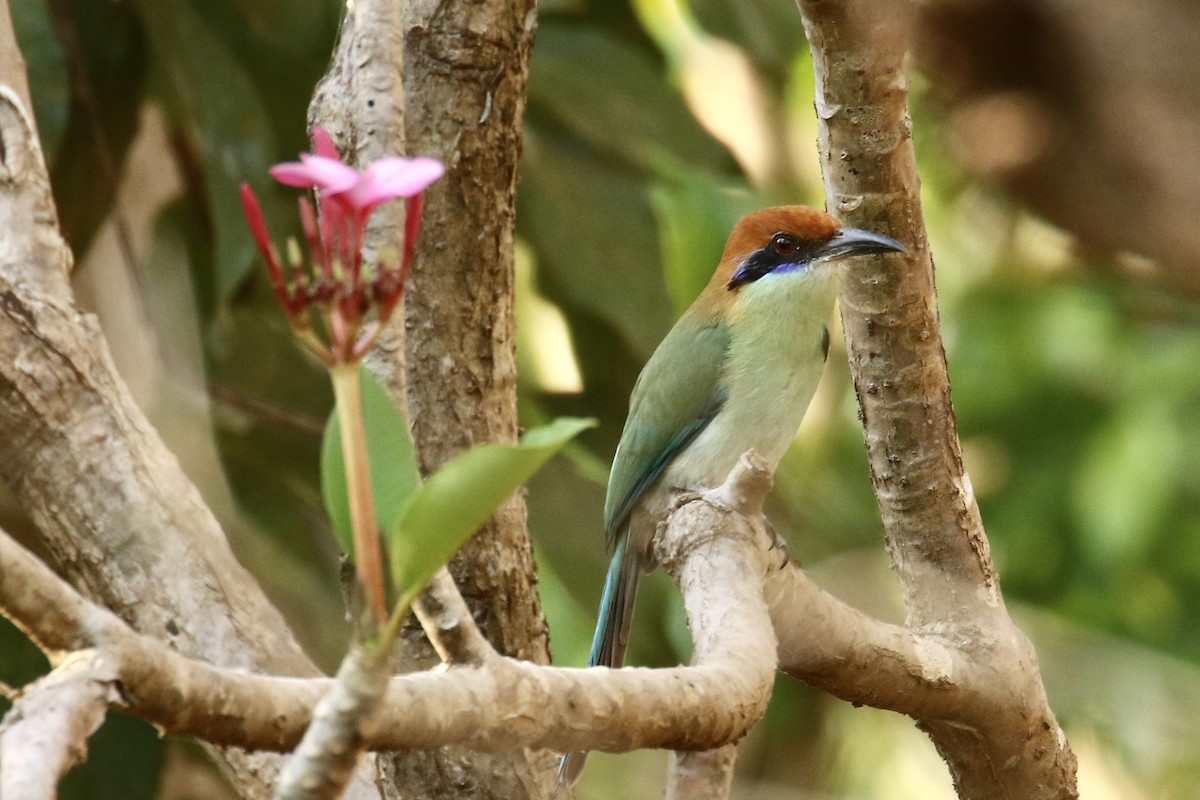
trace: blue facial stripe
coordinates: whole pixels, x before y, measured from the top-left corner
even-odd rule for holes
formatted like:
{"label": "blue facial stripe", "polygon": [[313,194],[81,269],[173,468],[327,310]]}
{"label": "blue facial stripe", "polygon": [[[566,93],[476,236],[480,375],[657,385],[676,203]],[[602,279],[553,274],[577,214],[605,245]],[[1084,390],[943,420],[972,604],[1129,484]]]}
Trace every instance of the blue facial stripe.
{"label": "blue facial stripe", "polygon": [[800,240],[797,250],[785,255],[779,252],[771,245],[758,249],[744,258],[731,275],[727,288],[733,290],[745,284],[754,282],[772,272],[783,273],[798,270],[806,269],[819,247],[817,243]]}

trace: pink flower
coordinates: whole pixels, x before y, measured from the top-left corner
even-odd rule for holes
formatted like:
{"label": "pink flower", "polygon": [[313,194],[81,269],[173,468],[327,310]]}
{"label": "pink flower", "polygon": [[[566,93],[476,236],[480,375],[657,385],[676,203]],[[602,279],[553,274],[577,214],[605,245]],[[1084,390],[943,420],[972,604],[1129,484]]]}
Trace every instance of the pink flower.
{"label": "pink flower", "polygon": [[[313,129],[313,153],[301,153],[299,161],[279,164],[268,170],[282,184],[313,190],[317,200],[316,211],[307,197],[300,198],[299,207],[312,273],[311,279],[298,247],[291,243],[286,272],[273,245],[257,199],[247,185],[242,185],[242,205],[254,240],[268,268],[274,290],[299,337],[327,364],[345,363],[360,360],[373,343],[381,325],[389,318],[402,296],[419,231],[424,189],[444,174],[445,167],[436,159],[389,157],[376,160],[361,172],[342,162],[331,139],[323,129]],[[406,198],[403,250],[397,263],[369,264],[365,279],[362,258],[363,235],[371,212],[386,201]],[[308,317],[315,312],[324,316],[328,342],[319,340]]]}
{"label": "pink flower", "polygon": [[318,127],[314,132],[314,153],[301,153],[299,162],[284,162],[273,167],[268,171],[278,181],[286,185],[313,189],[323,193],[336,202],[343,203],[355,214],[368,214],[376,207],[390,199],[414,197],[445,173],[441,161],[425,157],[410,158],[396,157],[385,157],[372,162],[362,173],[338,159],[327,133]]}

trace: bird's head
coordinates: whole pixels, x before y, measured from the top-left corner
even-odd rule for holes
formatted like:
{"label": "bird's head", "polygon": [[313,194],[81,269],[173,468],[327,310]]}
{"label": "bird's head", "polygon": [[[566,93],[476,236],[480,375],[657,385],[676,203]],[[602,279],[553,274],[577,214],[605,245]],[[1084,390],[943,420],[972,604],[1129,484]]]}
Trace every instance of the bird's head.
{"label": "bird's head", "polygon": [[809,207],[796,205],[769,208],[749,214],[739,221],[728,239],[720,265],[709,287],[735,293],[767,276],[809,272],[823,264],[850,256],[906,251],[903,245],[890,237],[869,231],[841,226],[833,216]]}

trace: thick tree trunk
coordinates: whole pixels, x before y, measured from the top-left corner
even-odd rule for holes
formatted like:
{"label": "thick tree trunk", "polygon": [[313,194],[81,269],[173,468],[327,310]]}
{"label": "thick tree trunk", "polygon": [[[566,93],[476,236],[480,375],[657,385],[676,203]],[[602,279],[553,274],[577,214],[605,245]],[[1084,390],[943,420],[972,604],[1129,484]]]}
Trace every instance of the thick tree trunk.
{"label": "thick tree trunk", "polygon": [[[518,435],[513,304],[515,196],[530,53],[536,16],[533,0],[448,5],[424,0],[406,6],[405,39],[406,128],[410,153],[437,156],[450,166],[447,177],[430,191],[405,317],[409,408],[423,470],[428,472],[471,445],[491,441],[514,441]],[[548,634],[538,598],[523,495],[506,502],[450,563],[450,571],[485,635],[500,653],[539,663],[549,662]],[[430,798],[510,798],[545,793],[552,760],[548,753],[480,754],[446,749],[419,756],[381,760],[385,771],[394,769],[398,789],[421,777],[431,789]],[[475,766],[471,772],[446,768],[469,760]],[[462,775],[458,781],[445,781],[446,774]]]}
{"label": "thick tree trunk", "polygon": [[[475,443],[515,440],[518,434],[513,303],[515,198],[529,60],[536,17],[534,0],[449,5],[427,0],[406,7],[406,128],[410,153],[439,156],[451,167],[428,197],[423,231],[406,309],[406,353],[412,423],[424,470],[429,471]],[[451,571],[489,639],[502,654],[542,663],[549,661],[548,636],[535,587],[535,573],[522,498],[508,502],[451,563]]]}
{"label": "thick tree trunk", "polygon": [[[381,143],[409,154],[435,156],[447,164],[447,175],[426,192],[423,226],[405,302],[404,328],[391,324],[368,361],[395,397],[405,398],[422,469],[427,475],[451,457],[477,443],[516,440],[518,434],[513,303],[515,195],[530,53],[536,16],[533,0],[466,4],[411,2],[404,5],[402,29],[392,32],[390,49],[351,44],[347,28],[325,88],[314,98],[313,121],[339,131],[356,156],[378,157]],[[503,505],[451,562],[450,572],[483,632],[499,653],[539,663],[549,662],[548,635],[539,600],[523,498],[519,495]],[[424,797],[512,797],[548,791],[553,754],[488,754],[446,748],[379,759],[389,792],[420,790]],[[410,632],[397,657],[403,671],[430,668],[441,661],[418,630]],[[375,7],[391,26],[399,4],[361,2],[355,13],[368,16]],[[391,83],[400,66],[368,62],[403,52],[403,92]],[[367,70],[390,77],[378,81],[346,72]],[[359,24],[367,36],[382,37],[365,20]],[[403,130],[391,129],[403,119]]]}

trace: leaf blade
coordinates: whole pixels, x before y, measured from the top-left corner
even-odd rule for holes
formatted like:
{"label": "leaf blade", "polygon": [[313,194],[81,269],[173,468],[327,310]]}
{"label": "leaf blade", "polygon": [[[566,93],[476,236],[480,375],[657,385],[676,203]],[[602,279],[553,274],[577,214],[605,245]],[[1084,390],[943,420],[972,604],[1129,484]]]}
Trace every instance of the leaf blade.
{"label": "leaf blade", "polygon": [[432,475],[409,496],[399,517],[386,531],[393,579],[401,603],[406,603],[425,585],[432,576],[493,513],[498,506],[524,484],[548,460],[579,432],[594,425],[591,419],[562,418],[528,432],[518,444],[490,444],[473,448],[457,456]]}

